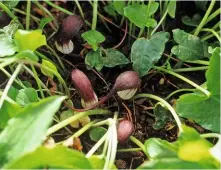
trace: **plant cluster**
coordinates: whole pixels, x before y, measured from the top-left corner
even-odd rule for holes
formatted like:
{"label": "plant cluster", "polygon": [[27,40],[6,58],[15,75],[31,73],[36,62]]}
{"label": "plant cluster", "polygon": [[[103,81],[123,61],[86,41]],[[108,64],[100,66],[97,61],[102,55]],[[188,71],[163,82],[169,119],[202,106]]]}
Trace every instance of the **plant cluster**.
{"label": "plant cluster", "polygon": [[[100,1],[96,0],[81,2],[76,0],[68,2],[43,0],[42,2],[28,0],[23,2],[18,0],[12,1],[0,1],[0,81],[1,85],[0,96],[0,167],[4,169],[70,168],[75,169],[115,169],[120,168],[116,162],[116,155],[120,153],[143,152],[145,161],[135,168],[140,169],[219,169],[221,160],[220,152],[221,148],[220,123],[220,23],[219,15],[221,11],[218,3],[214,0],[189,2],[195,5],[197,13],[191,17],[186,15],[180,18],[183,28],[174,28],[171,24],[178,16],[177,7],[184,2],[174,0],[162,1],[151,0],[147,1]],[[152,107],[150,115],[156,120],[151,128],[158,131],[165,128],[169,124],[174,131],[175,140],[171,141],[162,138],[150,137],[144,140],[139,139],[136,135],[136,124],[131,111],[138,99],[148,100]],[[166,80],[165,75],[185,84],[184,88],[174,85],[178,89],[166,92],[167,96],[154,93],[147,93],[144,84],[147,79],[160,73],[164,78],[158,83],[163,86]],[[101,92],[96,88],[88,72],[93,72],[105,85],[105,91]],[[108,39],[107,31],[114,37],[111,27],[115,27],[124,34],[116,39],[121,41],[116,45]],[[107,101],[112,102],[114,98],[121,102],[127,112],[124,117],[121,109],[107,108]],[[104,76],[107,69],[117,73],[112,86]],[[190,80],[189,75],[199,71],[203,77],[200,83]],[[68,3],[75,7],[73,12],[66,6]],[[88,8],[93,13],[91,17],[87,15]],[[79,65],[78,59],[83,61],[84,68]],[[208,132],[201,134],[196,127]],[[125,144],[130,142],[132,147],[127,149]],[[192,126],[188,126],[187,122],[191,122]],[[77,61],[72,61],[73,55]],[[82,140],[86,140],[83,146]]]}

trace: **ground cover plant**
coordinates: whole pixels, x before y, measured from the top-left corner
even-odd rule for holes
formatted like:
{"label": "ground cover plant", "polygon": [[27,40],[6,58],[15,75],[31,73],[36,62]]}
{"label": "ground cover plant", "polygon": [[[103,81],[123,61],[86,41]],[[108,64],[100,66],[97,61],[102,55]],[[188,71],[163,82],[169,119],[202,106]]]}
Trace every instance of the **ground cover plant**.
{"label": "ground cover plant", "polygon": [[214,0],[208,1],[151,1],[97,1],[66,1],[32,0],[23,1],[15,0],[13,1],[0,1],[0,81],[1,85],[0,96],[0,168],[5,169],[50,169],[54,168],[87,169],[219,169],[221,160],[220,119],[220,20],[219,16],[221,11],[219,2]]}

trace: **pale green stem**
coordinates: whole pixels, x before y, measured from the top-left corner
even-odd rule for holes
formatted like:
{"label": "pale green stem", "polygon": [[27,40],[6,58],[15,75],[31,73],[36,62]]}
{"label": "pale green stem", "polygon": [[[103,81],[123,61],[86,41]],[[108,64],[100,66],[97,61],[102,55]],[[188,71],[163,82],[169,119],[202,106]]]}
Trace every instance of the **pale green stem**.
{"label": "pale green stem", "polygon": [[29,30],[30,24],[30,16],[31,4],[31,0],[27,0],[27,4],[26,13],[26,30]]}
{"label": "pale green stem", "polygon": [[208,66],[201,66],[203,67],[199,67],[185,68],[175,69],[172,71],[177,72],[185,72],[198,71],[207,70],[208,68]]}
{"label": "pale green stem", "polygon": [[210,96],[210,92],[207,90],[198,85],[192,81],[186,78],[185,77],[178,74],[172,71],[168,70],[165,69],[160,67],[155,66],[152,68],[159,70],[159,71],[163,71],[164,72],[172,75],[188,83],[197,89],[203,92],[205,95],[209,97]]}
{"label": "pale green stem", "polygon": [[140,148],[130,148],[128,149],[118,149],[117,152],[131,152],[142,151],[142,149]]}
{"label": "pale green stem", "polygon": [[217,133],[207,133],[205,134],[201,134],[200,136],[204,138],[221,138],[221,135]]}
{"label": "pale green stem", "polygon": [[209,61],[199,60],[194,60],[192,61],[188,60],[190,61],[186,61],[184,62],[197,64],[205,65],[209,65]]}
{"label": "pale green stem", "polygon": [[194,89],[179,89],[175,91],[174,91],[168,95],[165,99],[166,100],[167,100],[174,95],[181,92],[188,91],[192,92],[196,90]]}
{"label": "pale green stem", "polygon": [[202,30],[201,28],[201,31],[210,32],[217,38],[220,43],[221,43],[221,37],[212,29],[207,28],[203,28]]}
{"label": "pale green stem", "polygon": [[[205,41],[215,36],[214,34],[210,34],[201,39],[201,41]],[[220,31],[217,31],[216,34],[220,34]]]}
{"label": "pale green stem", "polygon": [[101,139],[100,137],[100,139],[90,150],[86,155],[85,157],[88,158],[93,155],[93,154],[104,142],[108,134],[107,133],[109,132],[106,132],[102,137]]}
{"label": "pale green stem", "polygon": [[80,112],[77,114],[68,118],[53,126],[49,128],[47,132],[47,136],[48,136],[57,131],[66,126],[72,122],[77,120],[85,116],[100,114],[109,114],[110,112],[111,111],[100,109],[94,109],[96,110],[91,110],[84,112]]}
{"label": "pale green stem", "polygon": [[4,102],[5,98],[6,97],[9,90],[12,85],[12,84],[16,78],[19,73],[21,69],[23,64],[21,63],[19,64],[18,65],[14,72],[10,78],[7,84],[6,85],[6,86],[1,97],[0,102],[0,108],[1,108]]}
{"label": "pale green stem", "polygon": [[198,35],[201,29],[202,29],[206,22],[210,13],[211,12],[216,1],[217,0],[211,0],[210,6],[209,7],[206,12],[206,13],[203,18],[202,20],[195,31],[194,34],[196,37]]}
{"label": "pale green stem", "polygon": [[84,20],[84,14],[82,9],[78,1],[79,0],[74,0],[77,6],[79,11],[80,11],[81,16]]}
{"label": "pale green stem", "polygon": [[73,15],[73,13],[55,4],[48,0],[42,0],[45,2],[49,5],[56,9],[57,9],[65,13],[65,14],[72,15]]}
{"label": "pale green stem", "polygon": [[8,59],[3,62],[0,64],[0,68],[3,68],[17,61],[18,59],[14,57],[9,59]]}
{"label": "pale green stem", "polygon": [[153,35],[162,23],[166,17],[168,12],[168,6],[164,14],[161,19],[157,25],[151,33],[151,35]]}
{"label": "pale green stem", "polygon": [[[142,149],[142,150],[146,155],[146,149],[144,145],[145,144],[143,144],[137,139],[133,136],[130,136],[130,140],[133,142]],[[148,156],[148,155],[147,154],[147,156]]]}
{"label": "pale green stem", "polygon": [[221,8],[218,8],[217,10],[208,17],[206,22],[205,25],[209,22],[214,18],[220,14],[221,12]]}
{"label": "pale green stem", "polygon": [[156,100],[160,102],[170,111],[174,118],[176,122],[179,129],[179,133],[182,133],[183,131],[182,125],[180,120],[177,114],[172,106],[167,102],[163,99],[157,96],[150,94],[139,94],[133,97],[135,98],[132,99],[142,98],[146,98],[144,97],[150,98]]}
{"label": "pale green stem", "polygon": [[93,7],[93,13],[92,26],[92,30],[96,30],[97,18],[97,13],[98,1],[96,0],[94,0]]}

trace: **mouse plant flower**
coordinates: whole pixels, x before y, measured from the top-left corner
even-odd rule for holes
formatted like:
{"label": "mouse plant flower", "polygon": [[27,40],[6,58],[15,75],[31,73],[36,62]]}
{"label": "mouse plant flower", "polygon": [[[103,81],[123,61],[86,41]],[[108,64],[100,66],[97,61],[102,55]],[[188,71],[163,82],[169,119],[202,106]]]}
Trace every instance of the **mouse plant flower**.
{"label": "mouse plant flower", "polygon": [[[73,110],[78,111],[84,111],[92,109],[103,103],[107,100],[113,95],[116,93],[123,99],[127,100],[133,97],[137,90],[140,86],[141,84],[141,80],[136,72],[132,71],[128,71],[121,73],[117,78],[113,87],[107,95],[102,98],[101,99],[101,100],[93,105],[89,106],[91,107],[87,107],[84,109],[79,109],[73,108]],[[91,92],[90,92],[91,94],[93,93]]]}
{"label": "mouse plant flower", "polygon": [[55,41],[55,45],[58,51],[59,51],[64,54],[69,54],[73,51],[74,47],[74,45],[72,41],[71,40],[79,31],[83,25],[84,23],[84,22],[80,16],[75,15],[71,15],[64,19],[59,29],[57,35],[56,33]]}
{"label": "mouse plant flower", "polygon": [[122,120],[118,123],[117,130],[117,136],[118,142],[122,144],[126,142],[134,131],[134,126],[132,122],[128,120],[124,119]]}

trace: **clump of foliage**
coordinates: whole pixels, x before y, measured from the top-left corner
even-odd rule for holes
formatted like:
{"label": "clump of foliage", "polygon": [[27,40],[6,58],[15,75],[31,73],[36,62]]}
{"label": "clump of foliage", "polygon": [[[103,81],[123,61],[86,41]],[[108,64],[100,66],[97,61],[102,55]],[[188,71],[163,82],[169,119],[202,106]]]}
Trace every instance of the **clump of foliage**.
{"label": "clump of foliage", "polygon": [[[116,157],[119,152],[142,152],[145,160],[142,164],[137,165],[136,169],[219,169],[221,160],[220,153],[221,148],[220,123],[220,26],[219,15],[221,11],[216,0],[206,1],[185,2],[195,5],[195,12],[193,16],[185,15],[180,17],[177,8],[183,2],[174,0],[162,1],[101,1],[96,0],[84,2],[73,1],[67,2],[43,0],[43,2],[13,0],[15,1],[0,1],[0,80],[1,84],[0,97],[0,167],[11,169],[64,168],[79,169],[117,169]],[[171,141],[161,138],[151,136],[140,140],[136,135],[137,127],[136,114],[132,115],[131,109],[135,110],[136,101],[148,98],[153,113],[148,113],[156,120],[151,128],[156,131],[162,131],[168,124],[173,131],[175,139]],[[176,81],[181,80],[185,86],[174,85],[177,89],[167,91],[161,95],[153,90],[149,94],[145,81],[158,73],[164,76],[158,84],[165,86],[165,75]],[[108,108],[106,101],[113,102],[112,97],[120,101],[128,113],[124,116],[121,108],[117,110],[115,106]],[[94,83],[89,73],[93,73],[102,80],[105,89],[104,93],[99,90],[100,85]],[[107,35],[115,36],[113,26],[122,32],[122,37],[115,38],[120,41],[117,45]],[[202,78],[200,83],[189,78],[200,70]],[[175,27],[170,23],[180,19],[182,27]],[[106,80],[107,69],[113,76],[112,80]],[[74,12],[70,12],[69,3],[74,7]],[[131,143],[132,148],[127,148],[126,143]],[[199,129],[203,129],[205,133],[201,134]],[[92,17],[87,13],[92,12]],[[207,140],[211,138],[216,140]]]}

